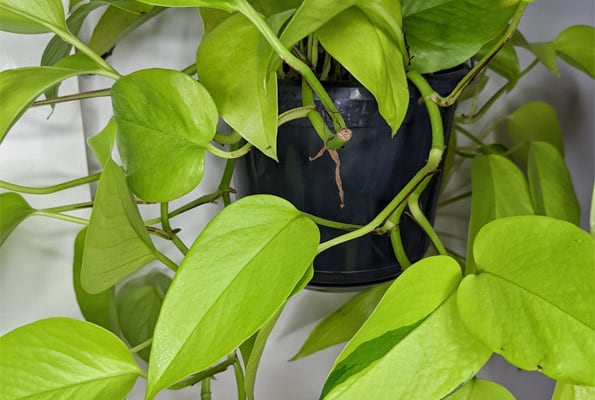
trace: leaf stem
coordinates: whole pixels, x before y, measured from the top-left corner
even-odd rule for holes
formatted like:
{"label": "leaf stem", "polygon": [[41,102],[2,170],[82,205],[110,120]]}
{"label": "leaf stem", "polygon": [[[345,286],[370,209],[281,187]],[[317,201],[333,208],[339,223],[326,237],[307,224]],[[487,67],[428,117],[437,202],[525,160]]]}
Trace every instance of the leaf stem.
{"label": "leaf stem", "polygon": [[529,2],[522,1],[518,6],[505,32],[495,45],[490,50],[463,78],[450,93],[450,94],[445,97],[440,96],[438,93],[434,92],[430,94],[430,98],[438,105],[446,107],[455,103],[461,95],[467,86],[471,83],[475,76],[479,74],[499,51],[504,47],[513,36],[520,21]]}
{"label": "leaf stem", "polygon": [[39,195],[49,194],[68,189],[85,184],[99,180],[101,173],[91,175],[81,178],[46,187],[30,187],[18,185],[0,180],[0,188],[10,190],[15,192]]}
{"label": "leaf stem", "polygon": [[235,150],[230,151],[226,151],[219,148],[215,146],[211,143],[208,143],[206,149],[210,153],[218,157],[225,159],[233,159],[241,157],[248,153],[252,148],[253,146],[249,143],[244,144],[243,146]]}
{"label": "leaf stem", "polygon": [[168,208],[168,202],[163,202],[160,206],[161,225],[164,231],[170,234],[170,239],[183,255],[186,255],[188,252],[188,248],[172,229],[170,225],[169,219]]}
{"label": "leaf stem", "polygon": [[308,105],[310,106],[305,106],[291,109],[286,111],[279,115],[277,125],[280,126],[284,124],[297,119],[309,117],[308,116],[310,112],[316,111],[316,107],[313,105]]}
{"label": "leaf stem", "polygon": [[149,338],[143,342],[129,349],[129,352],[132,353],[137,353],[151,346],[153,339],[154,338]]}
{"label": "leaf stem", "polygon": [[[421,185],[408,199],[408,207],[414,221],[419,225],[429,238],[435,248],[440,255],[447,255],[447,252],[444,246],[440,240],[436,232],[427,218],[421,209],[419,203],[419,199],[420,195],[423,190],[418,190],[421,188],[423,189],[425,185]],[[426,178],[428,183],[429,183],[430,178]]]}
{"label": "leaf stem", "polygon": [[443,207],[459,201],[467,198],[471,196],[472,192],[468,191],[463,193],[441,201],[438,204],[439,207]]}
{"label": "leaf stem", "polygon": [[43,210],[35,210],[32,215],[41,216],[57,219],[65,221],[82,225],[88,225],[90,220],[86,219],[77,217],[63,214],[59,213],[50,212]]}
{"label": "leaf stem", "polygon": [[361,225],[350,224],[331,220],[322,218],[308,213],[302,212],[302,214],[310,219],[315,223],[319,225],[342,230],[350,231],[362,228]]}
{"label": "leaf stem", "polygon": [[153,253],[159,261],[169,268],[173,271],[176,272],[178,269],[178,265],[158,250],[155,250]]}
{"label": "leaf stem", "polygon": [[236,360],[228,358],[220,363],[206,370],[197,373],[167,388],[169,389],[176,390],[191,386],[195,384],[213,376],[219,373],[226,371]]}
{"label": "leaf stem", "polygon": [[66,102],[86,99],[93,98],[111,96],[111,87],[106,89],[102,89],[84,92],[52,98],[53,99],[49,99],[37,101],[32,104],[32,107],[37,107],[47,105],[51,105]]}
{"label": "leaf stem", "polygon": [[67,205],[60,206],[56,207],[46,208],[39,211],[42,211],[52,213],[58,213],[72,211],[86,208],[90,208],[93,207],[94,203],[93,201],[87,201],[89,202],[84,202]]}
{"label": "leaf stem", "polygon": [[228,359],[233,359],[233,366],[236,383],[238,400],[246,400],[246,393],[244,381],[244,373],[241,366],[239,361],[235,352],[228,356]]}
{"label": "leaf stem", "polygon": [[[231,205],[231,198],[230,193],[233,191],[230,186],[234,171],[236,163],[236,159],[228,159],[225,166],[218,188],[219,192],[220,192],[225,206]],[[232,145],[232,150],[236,145]]]}

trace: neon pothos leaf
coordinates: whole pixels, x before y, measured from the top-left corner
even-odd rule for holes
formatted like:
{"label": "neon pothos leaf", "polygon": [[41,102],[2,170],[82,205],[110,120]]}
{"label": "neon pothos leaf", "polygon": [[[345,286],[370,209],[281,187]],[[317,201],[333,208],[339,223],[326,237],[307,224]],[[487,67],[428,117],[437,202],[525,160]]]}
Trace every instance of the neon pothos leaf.
{"label": "neon pothos leaf", "polygon": [[[436,399],[444,397],[476,373],[490,356],[490,351],[473,338],[464,327],[457,314],[455,290],[461,279],[460,266],[452,259],[443,255],[424,259],[410,267],[392,284],[370,317],[338,357],[327,379],[321,397],[325,399],[350,399],[371,398],[380,400],[387,399]],[[435,370],[441,370],[441,379],[436,381]]]}
{"label": "neon pothos leaf", "polygon": [[536,214],[565,220],[576,225],[580,224],[580,207],[572,183],[570,173],[561,153],[551,144],[544,142],[530,142],[527,173],[530,191]]}
{"label": "neon pothos leaf", "polygon": [[2,142],[8,131],[12,126],[28,108],[34,100],[42,94],[47,89],[68,78],[84,74],[101,74],[102,70],[93,61],[81,54],[77,54],[64,59],[53,67],[30,67],[11,69],[0,72],[0,96],[2,100],[2,107],[0,107],[0,143]]}
{"label": "neon pothos leaf", "polygon": [[63,6],[61,0],[30,1],[12,0],[0,0],[0,30],[17,33],[31,34],[35,34],[59,31],[67,31]]}
{"label": "neon pothos leaf", "polygon": [[202,85],[186,74],[177,71],[162,69],[148,69],[135,72],[118,80],[112,88],[112,100],[114,115],[118,128],[117,145],[123,160],[128,181],[133,192],[146,201],[165,202],[178,198],[195,188],[203,177],[206,147],[215,134],[218,115],[216,107],[208,92]]}
{"label": "neon pothos leaf", "polygon": [[11,192],[0,194],[0,247],[16,227],[25,219],[35,211],[26,201],[21,195]]}
{"label": "neon pothos leaf", "polygon": [[3,400],[27,399],[31,400],[58,399],[88,399],[92,400],[111,399],[123,399],[132,388],[138,376],[143,375],[127,348],[115,335],[104,329],[87,322],[64,318],[52,318],[35,322],[13,330],[0,338],[0,346],[2,353],[0,360],[0,391]]}
{"label": "neon pothos leaf", "polygon": [[489,381],[482,379],[474,378],[466,384],[446,399],[450,400],[486,400],[490,399],[495,400],[515,400],[515,397],[504,387],[494,382]]}
{"label": "neon pothos leaf", "polygon": [[[217,28],[204,38],[197,52],[197,69],[201,81],[212,95],[222,118],[243,137],[266,155],[276,159],[277,112],[277,79],[275,73],[266,75],[266,65],[257,60],[260,35],[255,26],[247,19],[240,14],[236,14],[223,21]],[[266,87],[259,77],[266,77]],[[237,59],[242,59],[242,63],[236,63]]]}
{"label": "neon pothos leaf", "polygon": [[[316,253],[319,237],[317,226],[285,200],[273,196],[261,195],[244,198],[227,207],[211,221],[192,246],[180,267],[166,296],[155,331],[151,354],[148,385],[148,399],[153,398],[158,391],[192,374],[205,369],[237,347],[262,327],[292,293],[308,269]],[[297,243],[296,237],[302,238]]]}
{"label": "neon pothos leaf", "polygon": [[502,355],[510,362],[520,368],[528,370],[538,370],[553,378],[585,385],[595,386],[595,238],[568,222],[541,216],[519,216],[496,220],[482,228],[475,241],[473,249],[477,266],[477,275],[467,275],[459,287],[458,304],[461,317],[470,331],[493,351]]}
{"label": "neon pothos leaf", "polygon": [[112,117],[101,131],[87,140],[88,144],[92,150],[96,158],[102,166],[112,160],[112,152],[116,137],[117,127],[114,118]]}
{"label": "neon pothos leaf", "polygon": [[501,156],[491,155],[474,157],[472,168],[472,200],[468,236],[468,245],[466,270],[472,272],[475,264],[472,248],[475,237],[481,228],[490,221],[503,217],[519,215],[532,215],[534,212],[527,182],[522,173],[513,162]]}
{"label": "neon pothos leaf", "polygon": [[563,153],[563,147],[562,132],[558,118],[555,109],[546,102],[538,101],[524,104],[507,117],[507,127],[509,136],[513,143],[515,150],[515,155],[522,164],[526,165],[528,155],[529,145],[531,141],[541,141],[549,143],[557,148],[562,155]]}
{"label": "neon pothos leaf", "polygon": [[82,287],[89,293],[99,293],[113,286],[120,280],[156,258],[154,246],[150,239],[135,202],[127,186],[123,172],[111,159],[104,164],[104,169],[98,185],[94,207],[90,218],[82,263],[81,278]]}
{"label": "neon pothos leaf", "polygon": [[[163,299],[172,279],[160,272],[152,271],[151,273],[136,278],[126,282],[119,290],[116,298],[118,319],[120,328],[124,337],[131,346],[136,346],[144,342],[152,337],[155,325],[162,305]],[[138,353],[141,358],[148,361],[150,352],[150,348],[145,348]]]}
{"label": "neon pothos leaf", "polygon": [[91,294],[85,291],[82,286],[80,277],[86,237],[87,227],[79,232],[75,240],[74,247],[73,276],[73,284],[76,297],[80,310],[85,319],[90,322],[110,330],[112,327],[110,315],[110,307],[112,299],[112,294],[111,290],[106,290],[95,294]]}
{"label": "neon pothos leaf", "polygon": [[567,28],[558,35],[553,41],[553,45],[560,57],[570,65],[582,71],[595,79],[595,55],[593,51],[595,47],[595,27],[584,25],[575,25]]}
{"label": "neon pothos leaf", "polygon": [[359,294],[351,299],[338,309],[318,323],[311,332],[307,339],[299,351],[293,358],[293,360],[299,359],[331,346],[345,342],[351,339],[368,318],[388,288],[391,283],[385,283],[369,289]]}
{"label": "neon pothos leaf", "polygon": [[[398,44],[403,41],[402,33],[398,28],[401,23],[399,3],[389,0],[383,9],[385,19],[389,15],[393,23],[386,24],[396,29],[389,30],[385,28],[381,17],[366,8],[352,7],[339,14],[317,31],[317,36],[324,48],[348,70],[355,78],[373,94],[378,103],[379,111],[395,134],[402,122],[407,110],[409,99],[409,94],[403,61],[402,47]],[[361,63],[361,57],[365,57],[366,63]],[[362,1],[362,7],[368,3]]]}

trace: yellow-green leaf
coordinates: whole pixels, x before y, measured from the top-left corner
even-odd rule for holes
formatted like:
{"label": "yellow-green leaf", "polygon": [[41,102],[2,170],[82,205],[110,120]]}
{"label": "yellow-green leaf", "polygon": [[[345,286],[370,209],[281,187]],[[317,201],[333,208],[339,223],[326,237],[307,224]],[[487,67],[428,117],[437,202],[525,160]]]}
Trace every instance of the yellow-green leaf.
{"label": "yellow-green leaf", "polygon": [[25,219],[35,211],[22,196],[16,193],[9,192],[0,194],[0,247],[16,227]]}

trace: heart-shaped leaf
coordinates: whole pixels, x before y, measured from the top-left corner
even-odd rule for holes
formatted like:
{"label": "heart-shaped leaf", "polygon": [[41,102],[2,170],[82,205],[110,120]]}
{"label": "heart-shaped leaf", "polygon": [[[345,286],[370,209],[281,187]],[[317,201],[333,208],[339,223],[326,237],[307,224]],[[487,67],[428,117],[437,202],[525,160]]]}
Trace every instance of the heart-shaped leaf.
{"label": "heart-shaped leaf", "polygon": [[27,67],[7,70],[0,72],[0,96],[2,100],[2,107],[0,107],[0,144],[3,140],[8,131],[12,126],[37,98],[47,89],[68,78],[84,74],[103,74],[102,70],[94,62],[84,55],[77,54],[67,57],[53,67]]}
{"label": "heart-shaped leaf", "polygon": [[[452,259],[444,256],[425,258],[408,268],[388,289],[378,306],[367,321],[338,357],[326,381],[321,398],[328,399],[362,398],[385,399],[437,399],[442,398],[473,376],[490,356],[489,350],[470,335],[460,320],[457,312],[455,290],[461,278],[460,266]],[[440,380],[436,379],[435,370],[441,371]]]}
{"label": "heart-shaped leaf", "polygon": [[539,101],[524,104],[506,117],[508,133],[515,151],[514,156],[524,165],[526,165],[528,155],[529,145],[531,141],[541,141],[549,143],[558,149],[562,155],[564,151],[563,149],[562,130],[555,110],[549,103]]}
{"label": "heart-shaped leaf", "polygon": [[515,400],[515,397],[504,387],[496,383],[482,379],[474,378],[466,384],[452,395],[447,397],[448,400]]}
{"label": "heart-shaped leaf", "polygon": [[103,166],[108,162],[112,161],[112,152],[116,139],[117,127],[114,119],[112,116],[102,131],[91,137],[87,141],[88,144],[99,163]]}
{"label": "heart-shaped leaf", "polygon": [[[240,14],[236,14],[222,22],[217,28],[204,38],[197,52],[197,69],[200,80],[212,95],[222,118],[236,131],[249,142],[269,157],[276,159],[277,112],[277,79],[275,73],[266,74],[266,64],[258,62],[260,34],[250,21]],[[258,77],[266,77],[266,84]],[[242,62],[238,63],[239,58]]]}
{"label": "heart-shaped leaf", "polygon": [[202,178],[204,171],[204,162],[206,147],[214,136],[218,117],[217,110],[209,93],[202,85],[186,74],[177,71],[162,69],[148,69],[135,72],[118,80],[114,85],[112,91],[112,100],[114,115],[118,128],[117,144],[124,164],[129,184],[134,193],[146,201],[165,202],[181,197],[196,187]]}
{"label": "heart-shaped leaf", "polygon": [[592,400],[595,396],[595,387],[583,386],[575,385],[568,383],[557,381],[554,392],[551,400]]}
{"label": "heart-shaped leaf", "polygon": [[541,216],[520,216],[496,220],[482,228],[474,243],[474,252],[478,274],[466,276],[459,288],[458,303],[461,317],[470,331],[491,349],[500,354],[517,367],[528,370],[538,370],[553,378],[585,385],[595,386],[595,238],[568,222]]}
{"label": "heart-shaped leaf", "polygon": [[166,296],[156,328],[152,347],[149,371],[148,398],[152,398],[158,391],[192,374],[205,369],[237,347],[262,327],[287,299],[310,266],[317,250],[319,235],[316,225],[283,199],[267,195],[245,197],[227,207],[210,222],[192,246],[181,265]]}
{"label": "heart-shaped leaf", "polygon": [[[402,33],[398,28],[401,22],[398,2],[389,1],[392,7],[387,5],[382,8],[385,17],[390,16],[393,22],[389,25],[397,28],[390,31],[384,28],[382,17],[372,12],[374,8],[366,13],[363,9],[352,7],[339,14],[317,31],[317,36],[324,48],[348,70],[355,78],[373,94],[378,103],[379,111],[390,127],[394,135],[400,126],[407,111],[409,99],[409,93],[401,48],[404,48]],[[366,58],[366,62],[362,63],[362,57]]]}
{"label": "heart-shaped leaf", "polygon": [[595,52],[592,51],[595,47],[595,27],[584,25],[575,25],[567,28],[563,31],[554,39],[553,44],[559,56],[570,65],[587,74],[591,77],[595,79]]}
{"label": "heart-shaped leaf", "polygon": [[0,194],[0,247],[16,227],[25,219],[35,211],[26,201],[22,196],[16,193],[9,192]]}
{"label": "heart-shaped leaf", "polygon": [[126,184],[125,176],[120,168],[112,160],[108,160],[105,164],[98,186],[95,201],[88,228],[82,263],[81,276],[82,287],[88,292],[94,294],[101,292],[111,287],[125,277],[156,258],[155,254],[156,250],[150,239],[135,202]]}
{"label": "heart-shaped leaf", "polygon": [[499,218],[518,215],[530,215],[534,214],[531,198],[527,182],[523,174],[513,162],[501,156],[495,155],[474,157],[472,168],[472,188],[471,213],[469,225],[467,247],[468,245],[466,272],[473,271],[475,263],[472,248],[475,237],[481,228],[489,222]]}
{"label": "heart-shaped leaf", "polygon": [[545,142],[530,142],[527,175],[532,199],[536,214],[565,220],[576,225],[580,224],[580,207],[572,183],[570,173],[562,155],[554,146]]}
{"label": "heart-shaped leaf", "polygon": [[518,1],[500,1],[466,0],[432,1],[429,5],[416,6],[408,3],[420,3],[415,0],[405,0],[401,2],[405,11],[403,24],[411,56],[411,68],[423,73],[429,73],[457,66],[475,55],[482,47],[504,31],[507,26],[519,3]]}
{"label": "heart-shaped leaf", "polygon": [[292,359],[296,360],[304,357],[331,346],[345,342],[351,339],[366,321],[388,288],[391,283],[385,283],[369,289],[357,295],[331,314],[325,318],[316,325],[299,351]]}
{"label": "heart-shaped leaf", "polygon": [[84,318],[88,321],[105,328],[111,330],[112,326],[110,312],[110,307],[112,303],[112,293],[110,289],[96,294],[91,294],[85,291],[82,286],[80,277],[86,237],[87,227],[79,232],[75,240],[74,247],[73,276],[73,285],[78,305]]}
{"label": "heart-shaped leaf", "polygon": [[17,33],[28,34],[35,34],[60,31],[67,31],[63,6],[61,0],[30,1],[12,0],[0,0],[0,30]]}
{"label": "heart-shaped leaf", "polygon": [[92,400],[115,399],[123,399],[132,388],[138,376],[143,375],[127,348],[115,335],[104,329],[87,322],[64,318],[50,318],[17,328],[0,338],[0,346],[2,353],[0,360],[0,391],[3,400],[27,399],[31,400],[60,399],[87,399]]}
{"label": "heart-shaped leaf", "polygon": [[[123,335],[127,341],[132,346],[136,346],[144,342],[152,337],[155,325],[162,305],[163,299],[172,279],[160,272],[153,271],[146,275],[138,277],[127,282],[119,290],[116,298],[118,321]],[[150,348],[145,348],[138,353],[141,358],[148,361],[150,352]]]}

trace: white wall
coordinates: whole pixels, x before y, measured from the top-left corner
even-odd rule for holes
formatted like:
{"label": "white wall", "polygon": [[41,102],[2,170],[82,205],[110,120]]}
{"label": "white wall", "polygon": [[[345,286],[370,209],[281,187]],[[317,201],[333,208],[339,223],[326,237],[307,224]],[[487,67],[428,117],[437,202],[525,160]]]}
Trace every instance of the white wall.
{"label": "white wall", "polygon": [[[80,317],[69,282],[73,238],[80,227],[36,217],[24,222],[5,243],[0,254],[0,332],[4,333],[21,325],[49,316]],[[32,185],[45,185],[86,175],[81,115],[77,103],[71,103],[58,106],[50,120],[46,121],[48,109],[33,109],[14,127],[5,143],[0,148],[0,179]],[[345,301],[351,295],[304,291],[290,302],[273,334],[265,353],[257,383],[257,399],[262,400],[300,400],[317,398],[324,379],[339,349],[333,348],[292,364],[286,361],[296,352],[316,321]],[[594,173],[593,153],[595,87],[591,79],[562,65],[562,77],[558,80],[541,66],[533,76],[522,84],[523,93],[504,107],[511,110],[525,101],[544,99],[551,102],[559,114],[564,131],[566,156],[583,210],[582,224],[586,227]],[[123,45],[116,48],[112,60],[123,72],[127,72],[122,61],[133,59],[136,65],[146,65],[148,59],[158,57],[159,66],[181,68],[193,62],[195,47],[194,40],[201,34],[192,10],[176,10],[164,13],[152,24],[131,36]],[[574,0],[570,2],[540,0],[532,4],[521,26],[529,40],[551,40],[564,27],[571,24],[595,24],[595,13],[593,0]],[[553,386],[548,379],[536,373],[525,373],[508,366],[500,358],[493,358],[481,375],[503,383],[513,391],[519,400],[539,400],[548,398]],[[23,65],[35,65],[48,36],[19,36],[3,33],[0,37],[0,69]],[[90,197],[85,189],[75,189],[53,196],[28,196],[32,204],[39,207],[86,200]],[[109,104],[102,100],[84,102],[83,107],[94,115],[86,120],[85,127],[89,133],[97,132],[108,116],[91,110],[109,110]],[[213,383],[216,399],[235,399],[231,376],[224,376]],[[161,394],[160,399],[189,399],[198,397],[194,391]],[[104,82],[86,79],[81,84],[84,88],[101,87]],[[198,190],[207,192],[214,183],[207,180]],[[65,90],[75,92],[77,81],[71,80]],[[142,399],[141,387],[129,398]],[[157,38],[146,39],[140,34],[149,32]]]}

